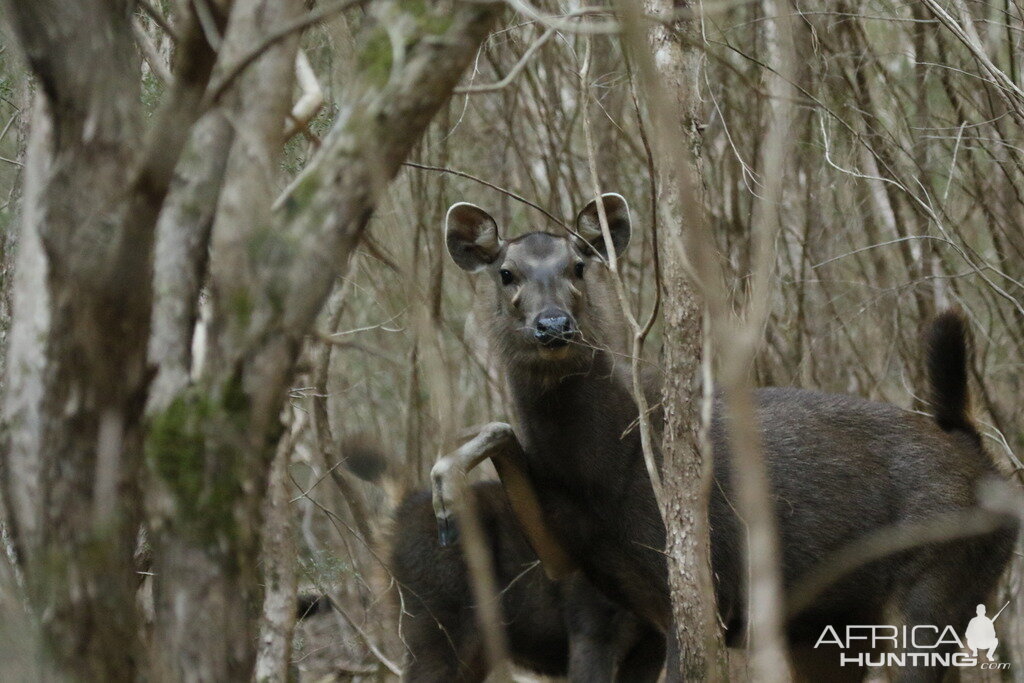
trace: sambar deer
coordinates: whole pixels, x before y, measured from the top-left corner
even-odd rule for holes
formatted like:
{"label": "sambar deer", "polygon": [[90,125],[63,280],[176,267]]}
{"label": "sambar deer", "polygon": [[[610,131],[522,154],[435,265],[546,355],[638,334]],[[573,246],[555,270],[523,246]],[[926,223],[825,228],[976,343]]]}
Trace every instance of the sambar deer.
{"label": "sambar deer", "polygon": [[[555,582],[546,576],[512,512],[499,482],[480,482],[470,488],[490,552],[501,604],[510,657],[514,663],[532,672],[548,676],[566,676],[574,683],[631,683],[656,682],[662,670],[665,654],[665,638],[657,629],[602,595],[581,575]],[[458,545],[442,547],[437,543],[435,519],[428,490],[409,493],[396,512],[394,537],[389,557],[389,566],[402,592],[404,615],[402,629],[407,652],[402,679],[411,683],[445,683],[483,681],[489,672],[468,568]]]}
{"label": "sambar deer", "polygon": [[[665,656],[665,638],[656,628],[601,594],[582,575],[555,581],[547,577],[511,509],[504,489],[498,482],[488,481],[470,487],[491,559],[494,583],[499,592],[510,659],[518,666],[544,676],[567,676],[572,683],[656,683],[662,670]],[[400,629],[405,652],[402,679],[411,683],[469,683],[483,681],[490,672],[467,564],[458,545],[441,546],[437,543],[436,526],[429,490],[415,490],[404,494],[389,460],[378,447],[362,440],[351,439],[344,445],[345,466],[360,478],[382,486],[399,500],[383,539],[387,567],[400,589]],[[312,612],[315,601],[307,597],[300,603],[300,615]]]}
{"label": "sambar deer", "polygon": [[[631,240],[628,203],[618,194],[601,196],[612,243],[602,237],[597,199],[582,208],[571,236],[535,231],[504,240],[493,217],[474,205],[458,202],[446,214],[446,244],[456,265],[486,280],[478,290],[476,313],[510,388],[514,414],[514,437],[492,426],[486,438],[515,440],[522,448],[508,449],[502,467],[528,483],[546,527],[555,564],[576,565],[601,591],[669,633],[673,633],[663,525],[643,459],[627,365],[613,347],[622,326],[606,266],[608,245],[620,254]],[[790,388],[758,388],[755,397],[780,537],[783,587],[790,590],[835,553],[872,533],[978,506],[978,483],[998,474],[968,413],[966,325],[961,315],[947,311],[932,322],[926,346],[932,418],[857,397]],[[977,605],[987,598],[1010,557],[1017,523],[999,516],[984,534],[916,547],[868,563],[835,582],[786,624],[793,650],[813,645],[827,625],[840,632],[846,625],[887,624],[887,609],[894,609],[901,623],[951,625],[961,634]],[[710,518],[712,562],[718,607],[729,645],[741,642],[745,621],[743,525],[730,503],[734,491],[722,407],[715,401],[710,435],[714,462]],[[434,471],[435,505],[443,541],[451,534],[450,476],[477,461],[441,460]],[[903,667],[893,673],[898,680],[939,680],[944,673],[939,667]],[[839,666],[839,652],[825,652],[833,676],[860,677],[864,670]],[[934,633],[917,639],[917,646],[944,653],[952,648]],[[794,657],[799,674],[822,676],[803,667],[822,663]]]}

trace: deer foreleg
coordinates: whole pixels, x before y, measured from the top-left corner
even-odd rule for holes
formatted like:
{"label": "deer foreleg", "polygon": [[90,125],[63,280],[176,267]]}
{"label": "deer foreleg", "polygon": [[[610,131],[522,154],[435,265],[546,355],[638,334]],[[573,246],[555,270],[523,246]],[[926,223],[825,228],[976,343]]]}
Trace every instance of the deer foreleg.
{"label": "deer foreleg", "polygon": [[522,449],[510,425],[503,423],[490,423],[483,428],[478,435],[450,454],[438,460],[431,471],[433,505],[438,525],[439,541],[443,547],[452,544],[458,537],[455,515],[459,514],[459,504],[466,486],[466,473],[488,458],[492,460],[515,515],[531,546],[537,554],[547,575],[554,580],[573,574],[577,567],[545,524],[537,495],[525,472]]}
{"label": "deer foreleg", "polygon": [[455,523],[455,516],[461,494],[466,485],[466,474],[488,458],[498,459],[511,446],[518,448],[518,442],[510,425],[496,422],[484,426],[478,434],[453,452],[439,459],[431,469],[432,499],[438,526],[440,545],[445,546],[451,545],[457,538],[458,534]]}

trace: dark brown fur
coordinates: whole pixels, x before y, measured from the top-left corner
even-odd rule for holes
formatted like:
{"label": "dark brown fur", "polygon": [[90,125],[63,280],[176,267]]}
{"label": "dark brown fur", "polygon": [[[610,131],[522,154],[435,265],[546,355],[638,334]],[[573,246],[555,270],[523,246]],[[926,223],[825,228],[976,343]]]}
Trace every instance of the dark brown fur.
{"label": "dark brown fur", "polygon": [[[560,583],[547,579],[518,525],[500,483],[484,481],[471,488],[496,569],[511,657],[519,666],[538,673],[570,677],[574,681],[656,681],[664,664],[665,640],[659,631],[597,592],[581,575]],[[389,566],[401,592],[401,636],[406,649],[404,678],[409,681],[479,681],[488,673],[466,565],[459,545],[443,548],[439,545],[430,495],[426,490],[406,494],[396,509],[386,543]],[[394,490],[394,474],[387,459],[376,445],[362,438],[348,438],[343,448],[346,467],[360,478]],[[324,609],[326,600],[306,595],[299,603],[300,618]]]}
{"label": "dark brown fur", "polygon": [[[571,675],[572,681],[612,681],[615,670],[620,681],[657,681],[664,658],[664,636],[601,595],[582,577],[557,583],[546,578],[532,550],[519,529],[499,483],[477,483],[471,490],[488,541],[496,571],[510,652],[514,663],[537,673],[555,676]],[[438,542],[429,491],[419,491],[408,495],[396,512],[394,537],[390,558],[391,569],[402,593],[403,613],[401,632],[407,651],[404,679],[415,682],[482,681],[487,673],[482,638],[461,548],[457,544],[443,549]]]}
{"label": "dark brown fur", "polygon": [[[638,431],[632,426],[638,416],[625,369],[615,354],[582,342],[615,336],[601,325],[618,318],[609,304],[600,264],[591,256],[587,274],[573,284],[581,295],[572,299],[542,296],[559,288],[553,278],[571,278],[572,259],[585,257],[585,244],[544,233],[532,233],[510,242],[501,241],[494,227],[489,251],[476,263],[462,254],[461,267],[490,273],[495,286],[483,288],[491,338],[511,390],[519,439],[526,454],[523,466],[535,488],[548,525],[587,576],[602,591],[668,632],[672,630],[663,527],[643,461]],[[928,351],[930,382],[941,404],[936,407],[939,422],[887,405],[849,396],[794,389],[757,389],[758,417],[764,428],[764,454],[774,491],[781,544],[783,580],[787,588],[836,551],[872,531],[974,505],[976,486],[983,478],[997,475],[966,412],[966,383],[960,380],[966,355],[963,325],[944,315],[934,327]],[[962,632],[976,605],[987,598],[1009,556],[1017,528],[1009,524],[1004,530],[971,539],[918,548],[869,565],[840,581],[788,625],[793,644],[813,643],[825,625],[884,624],[884,607],[893,605],[907,624],[950,624]],[[731,455],[717,402],[711,432],[714,456],[713,495],[709,511],[718,603],[729,641],[736,644],[745,624],[743,533],[730,501],[733,495],[729,466]],[[538,347],[524,331],[537,311],[561,306],[587,333],[556,356]],[[448,216],[448,244],[475,239],[480,231],[492,232],[474,210]],[[629,230],[626,202],[617,196],[605,200],[612,230]],[[509,285],[496,276],[509,260],[516,260],[522,279]],[[529,311],[514,305],[515,288],[530,289],[538,298]],[[901,680],[931,680],[942,676],[941,670],[900,671]],[[582,231],[596,219],[593,202],[581,214],[577,226]],[[556,253],[570,254],[561,266],[544,257]],[[530,261],[544,262],[544,269],[532,269]]]}

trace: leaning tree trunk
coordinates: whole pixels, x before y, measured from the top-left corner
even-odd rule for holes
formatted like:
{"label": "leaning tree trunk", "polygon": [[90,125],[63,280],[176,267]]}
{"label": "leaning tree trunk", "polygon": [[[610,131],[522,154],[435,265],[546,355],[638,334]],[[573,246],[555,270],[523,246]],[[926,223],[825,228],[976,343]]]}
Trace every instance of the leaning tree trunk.
{"label": "leaning tree trunk", "polygon": [[[209,604],[244,606],[217,616],[219,629],[204,628],[204,640],[188,639],[195,655],[215,672],[227,672],[227,679],[240,680],[250,676],[255,646],[255,610],[258,606],[257,558],[260,508],[276,443],[282,432],[280,415],[302,343],[359,240],[380,196],[474,57],[496,17],[500,5],[460,1],[449,7],[421,6],[424,11],[404,22],[388,21],[413,32],[403,36],[405,52],[383,84],[380,80],[381,64],[367,64],[365,76],[378,78],[350,100],[317,155],[273,211],[251,216],[247,223],[230,225],[231,237],[214,235],[211,287],[216,301],[207,368],[195,386],[181,392],[165,409],[154,413],[146,452],[152,473],[172,513],[166,515],[178,528],[163,556],[173,561],[196,558],[200,564],[175,569],[206,588],[200,592],[182,587],[176,607],[186,614],[201,615]],[[249,191],[266,192],[266,185],[254,185]],[[226,184],[222,201],[233,201]],[[386,7],[402,13],[401,4]]]}
{"label": "leaning tree trunk", "polygon": [[132,549],[140,516],[136,486],[143,438],[141,418],[148,378],[146,356],[151,300],[151,253],[154,224],[177,158],[193,121],[215,56],[201,31],[187,16],[179,23],[176,79],[148,134],[144,136],[137,59],[130,26],[134,1],[8,2],[8,13],[28,63],[40,86],[52,124],[52,138],[45,153],[50,168],[38,181],[39,234],[46,264],[47,328],[40,344],[42,366],[35,427],[12,423],[8,464],[29,466],[38,485],[38,498],[25,505],[12,505],[13,526],[33,601],[40,615],[45,639],[59,668],[81,679],[134,680],[141,653],[135,612]]}

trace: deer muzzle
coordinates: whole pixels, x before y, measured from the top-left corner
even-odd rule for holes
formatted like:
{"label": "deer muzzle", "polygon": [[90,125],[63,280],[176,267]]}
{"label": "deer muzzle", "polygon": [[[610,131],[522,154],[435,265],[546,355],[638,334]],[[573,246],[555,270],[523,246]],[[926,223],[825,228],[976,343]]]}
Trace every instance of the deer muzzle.
{"label": "deer muzzle", "polygon": [[534,338],[538,343],[547,348],[557,348],[565,346],[577,336],[578,330],[572,316],[562,311],[546,311],[537,316],[534,326]]}

